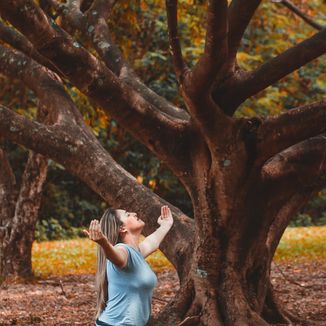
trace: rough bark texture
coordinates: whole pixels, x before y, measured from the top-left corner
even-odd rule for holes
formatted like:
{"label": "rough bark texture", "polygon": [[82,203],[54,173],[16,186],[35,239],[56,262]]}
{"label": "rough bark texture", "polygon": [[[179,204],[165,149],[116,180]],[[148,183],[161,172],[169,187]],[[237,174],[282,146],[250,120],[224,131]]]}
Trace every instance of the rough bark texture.
{"label": "rough bark texture", "polygon": [[[177,1],[167,1],[167,7],[170,41],[175,69],[188,111],[183,111],[156,94],[141,83],[112,40],[107,24],[114,1],[70,1],[64,9],[57,0],[41,0],[41,7],[31,0],[1,0],[0,12],[21,34],[35,51],[32,60],[24,47],[19,47],[10,37],[4,41],[25,54],[1,46],[0,67],[2,72],[9,76],[19,75],[43,102],[47,98],[49,115],[58,115],[58,123],[47,125],[26,119],[0,105],[0,135],[55,160],[80,179],[112,205],[135,211],[146,221],[145,236],[155,229],[155,219],[162,204],[168,204],[171,208],[176,222],[160,247],[177,269],[180,280],[180,289],[174,300],[169,303],[157,319],[149,321],[149,325],[240,325],[267,325],[272,322],[289,322],[296,319],[281,308],[270,284],[270,265],[279,240],[291,218],[310,197],[326,184],[325,144],[326,120],[325,101],[300,107],[274,118],[235,119],[232,115],[242,102],[326,51],[325,29],[266,63],[254,71],[244,72],[237,65],[236,56],[243,34],[260,1],[234,0],[228,8],[227,1],[211,0],[208,6],[205,51],[191,70],[184,61],[178,36],[177,13]],[[141,141],[171,169],[185,187],[191,198],[195,216],[192,220],[140,184],[111,158],[84,123],[82,117],[62,86],[62,80],[50,70],[52,65],[59,75],[77,87]],[[97,53],[97,57],[74,41],[70,34],[76,31],[83,32]],[[62,17],[63,25],[57,26],[47,16],[53,10]],[[87,32],[90,23],[94,32]],[[10,177],[6,187],[14,182]]]}
{"label": "rough bark texture", "polygon": [[[0,264],[0,274],[3,279],[9,276],[29,277],[32,276],[31,254],[32,244],[34,240],[34,235],[35,227],[38,217],[38,212],[40,205],[42,189],[47,173],[47,159],[40,155],[30,152],[27,164],[26,165],[20,190],[17,201],[9,203],[6,215],[1,215],[2,231],[0,241],[0,253],[1,257]],[[7,188],[7,196],[12,196],[12,194]],[[0,201],[2,206],[7,206],[4,202]]]}
{"label": "rough bark texture", "polygon": [[[32,245],[35,238],[35,228],[38,217],[38,212],[40,207],[43,187],[47,174],[47,158],[39,154],[30,151],[19,189],[15,181],[15,177],[11,168],[10,163],[6,156],[5,151],[0,148],[0,204],[1,208],[0,213],[0,278],[4,279],[8,277],[17,277],[27,278],[33,276],[31,255]],[[37,118],[44,123],[50,122],[50,117],[45,114],[45,108],[41,107]]]}

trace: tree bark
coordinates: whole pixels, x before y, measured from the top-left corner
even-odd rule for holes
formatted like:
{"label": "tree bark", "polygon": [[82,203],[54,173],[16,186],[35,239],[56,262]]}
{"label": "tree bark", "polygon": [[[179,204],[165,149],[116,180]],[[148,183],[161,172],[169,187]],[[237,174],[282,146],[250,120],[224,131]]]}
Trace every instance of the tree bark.
{"label": "tree bark", "polygon": [[[47,159],[40,155],[30,152],[23,176],[20,192],[15,203],[11,203],[6,215],[1,215],[2,231],[0,241],[0,275],[2,279],[15,276],[26,278],[33,276],[31,259],[32,245],[35,237],[34,235],[35,227],[38,217],[38,213],[40,205],[43,185],[47,174]],[[12,196],[9,190],[7,190],[7,196]],[[3,201],[1,204],[5,204]]]}
{"label": "tree bark", "polygon": [[[314,193],[310,190],[296,190],[289,185],[282,191],[275,189],[274,185],[265,182],[259,177],[259,170],[253,172],[241,180],[240,185],[236,191],[237,195],[227,209],[223,209],[224,203],[219,195],[220,191],[216,185],[213,175],[207,171],[196,178],[197,182],[192,198],[195,209],[195,240],[190,269],[173,302],[169,304],[159,316],[151,321],[148,325],[202,325],[206,326],[233,325],[268,325],[272,323],[283,323],[288,324],[292,322],[303,323],[300,319],[284,309],[273,291],[270,279],[271,262],[278,243],[289,221]],[[205,167],[204,161],[197,165]],[[277,184],[284,188],[286,185]]]}
{"label": "tree bark", "polygon": [[[48,161],[46,157],[30,151],[24,171],[20,188],[17,187],[12,169],[4,151],[0,149],[0,254],[0,278],[17,277],[27,278],[33,276],[31,255],[32,253],[32,247],[35,237],[35,228],[38,218],[38,212],[40,207],[43,187],[47,174]],[[54,116],[47,115],[44,107],[40,104],[37,119],[47,124]]]}
{"label": "tree bark", "polygon": [[[298,164],[305,166],[305,187],[298,187],[296,182],[284,183],[282,173],[266,180],[266,167],[257,153],[244,144],[247,140],[248,120],[229,138],[228,146],[220,149],[218,153],[210,151],[207,147],[197,148],[193,166],[192,177],[188,184],[195,213],[195,239],[190,270],[183,282],[176,297],[157,318],[152,320],[149,325],[202,325],[206,326],[233,325],[268,325],[276,322],[280,323],[303,322],[284,309],[273,291],[270,279],[271,262],[278,243],[291,218],[307,201],[315,191],[322,188],[326,182],[324,175],[326,168],[324,164],[325,154],[322,135],[314,137],[322,146],[307,147],[308,152],[314,150],[316,159],[308,162],[300,150],[286,150],[297,159],[284,161],[282,167],[286,171],[295,169]],[[317,184],[312,176],[322,175],[321,182]],[[229,157],[229,163],[225,164],[221,157]],[[260,162],[260,166],[248,164],[248,162]],[[295,147],[303,148],[300,142]],[[228,151],[232,147],[232,156]]]}

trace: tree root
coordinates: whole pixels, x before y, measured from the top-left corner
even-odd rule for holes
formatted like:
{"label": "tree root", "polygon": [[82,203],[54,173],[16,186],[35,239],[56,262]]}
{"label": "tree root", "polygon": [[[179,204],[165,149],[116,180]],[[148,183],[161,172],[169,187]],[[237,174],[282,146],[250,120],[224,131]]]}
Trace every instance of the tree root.
{"label": "tree root", "polygon": [[274,292],[271,284],[270,283],[268,288],[264,307],[262,315],[265,320],[270,323],[281,323],[291,325],[313,325],[313,322],[305,320],[293,314],[282,307],[282,303],[280,301],[276,296]]}
{"label": "tree root", "polygon": [[186,317],[182,322],[177,325],[178,326],[198,326],[200,321],[200,316],[188,316],[190,317]]}

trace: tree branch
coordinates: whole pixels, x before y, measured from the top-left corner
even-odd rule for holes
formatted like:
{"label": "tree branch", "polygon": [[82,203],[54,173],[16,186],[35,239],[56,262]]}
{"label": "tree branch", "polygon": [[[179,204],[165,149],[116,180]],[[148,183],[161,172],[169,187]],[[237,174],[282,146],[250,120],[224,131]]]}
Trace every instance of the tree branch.
{"label": "tree branch", "polygon": [[302,191],[291,196],[284,206],[282,206],[277,214],[274,219],[271,225],[269,230],[267,239],[266,244],[271,254],[271,259],[272,259],[281,238],[285,230],[289,223],[291,218],[293,218],[298,211],[308,202],[312,195],[312,191]]}
{"label": "tree branch", "polygon": [[308,189],[312,188],[322,187],[326,185],[326,133],[324,133],[301,142],[286,149],[274,156],[265,163],[262,168],[262,178],[267,181],[291,180],[289,182],[294,187],[303,187]]}
{"label": "tree branch", "polygon": [[[107,9],[103,8],[103,3],[99,9],[95,2],[94,5],[85,13],[87,20],[82,21],[86,25],[80,26],[81,30],[86,34],[91,41],[96,51],[99,55],[101,59],[105,62],[106,66],[118,76],[120,80],[124,82],[142,95],[145,100],[153,105],[163,112],[177,119],[188,121],[190,117],[187,112],[174,106],[165,99],[154,92],[139,80],[132,68],[123,56],[118,46],[113,42],[106,19],[111,9],[115,2],[111,0],[111,3],[107,3]],[[70,15],[68,12],[66,16]]]}
{"label": "tree branch", "polygon": [[[326,28],[306,40],[292,47],[276,57],[265,63],[255,70],[249,73],[244,74],[242,78],[240,78],[229,85],[225,85],[224,89],[218,91],[220,92],[219,99],[225,106],[229,108],[230,114],[234,112],[236,108],[248,98],[258,93],[284,77],[312,60],[317,58],[326,52]],[[235,98],[234,94],[238,94]]]}
{"label": "tree branch", "polygon": [[[30,0],[25,1],[21,0],[10,1],[10,6],[5,0],[0,3],[0,10],[5,17],[28,37],[41,54],[50,59],[69,78],[71,82],[102,107],[117,121],[132,134],[141,141],[160,158],[165,160],[172,170],[176,172],[183,171],[191,163],[187,156],[188,149],[184,146],[188,141],[190,131],[188,122],[183,120],[177,120],[159,110],[144,99],[140,94],[121,82],[107,67],[88,52],[55,25],[51,26],[43,12]],[[173,144],[161,140],[166,139],[176,139]],[[21,6],[31,9],[21,11]]]}
{"label": "tree branch", "polygon": [[[107,202],[140,212],[148,223],[145,230],[146,234],[157,227],[152,214],[166,202],[141,185],[128,173],[115,163],[109,155],[94,138],[90,139],[89,135],[82,133],[80,127],[72,124],[69,128],[64,128],[58,125],[46,126],[27,119],[12,112],[0,105],[0,135],[42,154],[47,155],[59,163],[65,166],[68,171],[87,183],[89,187],[102,196]],[[118,95],[122,95],[122,106],[113,107],[117,114],[122,115],[121,119],[127,118],[125,122],[137,130],[143,130],[148,126],[163,138],[170,139],[165,137],[166,133],[164,126],[153,122],[150,107],[138,105],[144,100],[135,92],[131,92],[140,114],[144,116],[145,122],[132,115],[125,99],[127,88],[121,86],[117,79],[97,60],[88,54],[85,50],[74,45],[70,38],[60,30],[54,30],[43,20],[44,16],[32,2],[28,1],[27,9],[32,9],[33,15],[29,15],[31,10],[20,11],[20,1],[11,1],[11,6],[8,15],[24,31],[24,27],[31,30],[26,32],[44,53],[48,54],[58,66],[63,67],[63,71],[73,79],[78,79],[80,87],[85,85],[86,93],[93,94],[97,91],[96,86],[100,87],[102,91],[100,99],[112,107],[112,102],[105,102],[108,94],[117,89],[117,103],[120,99]],[[190,265],[184,260],[192,249],[191,245],[184,247],[172,240],[187,238],[192,244],[193,232],[193,222],[178,210],[171,206],[175,219],[175,226],[169,233],[166,240],[163,244],[163,249],[182,275]],[[184,138],[174,134],[175,144],[168,142],[157,143],[151,146],[166,146],[166,161],[173,160],[174,146],[184,147]],[[88,71],[91,77],[94,70],[101,78],[93,78],[89,84],[77,78],[86,72],[86,81]],[[32,31],[37,26],[43,40],[40,44],[35,38]],[[186,145],[184,158],[189,163],[187,151]],[[8,8],[1,2],[0,7],[2,11]],[[15,8],[19,13],[19,18],[15,17]],[[150,141],[155,142],[157,138],[153,137]],[[161,118],[170,119],[165,114]],[[128,111],[122,110],[125,106]],[[33,20],[39,17],[39,21]]]}
{"label": "tree branch", "polygon": [[179,84],[182,84],[186,72],[188,68],[184,62],[179,38],[178,35],[178,31],[177,8],[177,0],[166,0],[166,6],[168,25],[169,36],[169,40],[173,62],[177,79],[179,82]]}
{"label": "tree branch", "polygon": [[[48,148],[55,148],[55,151],[59,151],[62,146],[61,142],[62,138],[58,139],[56,132],[59,128],[55,125],[47,126],[36,121],[32,121],[16,113],[0,104],[0,135],[6,139],[24,146],[38,153],[42,153],[44,155],[48,155]],[[62,152],[58,153],[58,157],[61,157]]]}
{"label": "tree branch", "polygon": [[268,118],[259,126],[256,137],[258,141],[257,147],[257,151],[259,154],[259,160],[262,162],[268,158],[291,146],[312,136],[317,135],[326,131],[326,100],[317,102],[292,109],[287,112],[276,117],[272,117]]}
{"label": "tree branch", "polygon": [[83,24],[84,16],[82,12],[80,11],[81,1],[82,0],[67,0],[64,11],[69,12],[71,13],[70,17],[72,18],[72,22],[74,26],[79,26]]}
{"label": "tree branch", "polygon": [[[259,260],[263,256],[271,260],[279,240],[290,219],[296,212],[310,197],[312,193],[321,189],[326,185],[326,134],[323,134],[307,139],[288,148],[277,154],[267,161],[261,168],[261,179],[258,187],[254,192],[255,195],[250,195],[246,200],[246,204],[251,206],[248,210],[253,216],[251,224],[247,222],[246,231],[243,238],[243,247],[250,245],[250,251],[246,253],[246,260],[249,265],[253,257]],[[266,256],[266,248],[259,244],[266,244],[271,250],[270,252],[272,256]],[[247,242],[249,238],[255,240]],[[249,205],[254,203],[257,205]]]}
{"label": "tree branch", "polygon": [[[161,111],[177,119],[189,121],[189,116],[186,111],[180,109],[174,106],[163,98],[152,91],[140,81],[132,69],[123,57],[120,49],[116,46],[112,40],[106,20],[110,12],[116,1],[114,0],[108,2],[103,0],[95,1],[83,14],[80,10],[77,14],[76,11],[79,8],[75,5],[73,11],[60,9],[60,4],[53,0],[44,0],[47,2],[53,7],[60,12],[65,22],[65,26],[67,26],[67,20],[70,24],[70,27],[78,30],[88,37],[91,41],[95,49],[108,68],[112,71],[122,80],[143,96],[145,100],[155,106]],[[80,16],[84,14],[83,19],[72,17],[76,14]]]}
{"label": "tree branch", "polygon": [[[125,74],[130,68],[128,64],[124,59],[122,54],[118,46],[113,42],[109,29],[107,22],[107,17],[109,14],[112,5],[108,2],[104,9],[103,3],[100,2],[101,5],[99,9],[95,2],[87,12],[86,11],[87,25],[81,26],[92,43],[97,52],[104,61],[107,67],[119,77],[121,77],[121,74]],[[124,71],[122,70],[124,67]]]}
{"label": "tree branch", "polygon": [[314,28],[318,30],[322,30],[324,27],[316,22],[307,15],[304,13],[296,6],[290,1],[286,0],[273,0],[274,3],[280,3],[282,4],[301,18],[307,23]]}
{"label": "tree branch", "polygon": [[212,98],[211,93],[211,89],[218,74],[223,74],[223,65],[227,57],[228,49],[227,38],[228,28],[227,1],[223,0],[211,0],[208,5],[207,18],[207,27],[204,53],[192,70],[186,70],[184,80],[181,86],[181,91],[189,112],[199,130],[200,130],[203,137],[209,145],[210,149],[215,151],[222,146],[224,146],[225,140],[232,134],[235,121],[226,115]]}
{"label": "tree branch", "polygon": [[234,61],[242,38],[244,33],[254,14],[261,2],[261,0],[233,0],[229,7],[229,36],[228,40],[229,46],[229,56],[230,60]]}
{"label": "tree branch", "polygon": [[81,5],[81,10],[83,13],[89,9],[92,4],[94,0],[82,0]]}
{"label": "tree branch", "polygon": [[[159,214],[161,206],[169,204],[144,186],[138,183],[134,177],[117,164],[96,140],[90,139],[87,135],[83,134],[78,126],[72,126],[68,129],[58,126],[46,126],[23,117],[0,105],[0,135],[8,139],[49,157],[61,164],[71,173],[81,179],[107,202],[116,207],[122,207],[128,210],[133,210],[143,216],[146,223],[144,231],[146,236],[157,228],[155,216]],[[162,245],[163,250],[173,264],[177,267],[180,276],[185,275],[190,263],[184,259],[191,253],[194,234],[193,221],[186,216],[179,210],[171,205],[169,205],[174,215],[175,223]],[[181,244],[185,238],[190,244],[185,247]]]}
{"label": "tree branch", "polygon": [[5,25],[0,21],[0,39],[12,47],[22,52],[36,61],[52,70],[60,75],[61,75],[61,72],[57,70],[55,66],[48,60],[37,52],[33,46],[22,34],[10,27]]}
{"label": "tree branch", "polygon": [[0,45],[0,51],[2,54],[0,57],[0,69],[2,73],[13,79],[18,78],[23,81],[25,85],[32,89],[40,100],[47,108],[48,112],[52,117],[52,121],[58,124],[64,124],[69,125],[77,123],[80,126],[84,126],[83,118],[71,99],[67,94],[59,78],[53,72],[21,53],[4,47]]}
{"label": "tree branch", "polygon": [[208,2],[207,19],[207,25],[204,54],[202,55],[192,71],[191,77],[192,81],[188,83],[193,84],[192,87],[196,93],[200,93],[209,91],[217,75],[225,63],[228,53],[228,13],[227,15],[228,6],[226,0],[212,0]]}
{"label": "tree branch", "polygon": [[[165,99],[154,92],[140,81],[133,70],[123,56],[119,48],[113,41],[107,23],[107,16],[114,5],[115,1],[107,2],[100,1],[96,3],[83,14],[85,19],[79,20],[80,24],[79,26],[73,26],[73,22],[76,21],[69,10],[61,10],[62,17],[65,21],[65,27],[69,21],[71,23],[70,27],[78,30],[84,34],[92,43],[96,51],[100,57],[105,63],[108,68],[118,76],[120,80],[124,82],[140,94],[147,101],[163,112],[174,118],[189,121],[189,116],[187,112],[174,106]],[[54,0],[44,0],[52,3]],[[104,4],[107,7],[103,8]]]}
{"label": "tree branch", "polygon": [[93,15],[95,15],[94,12],[95,11],[102,17],[106,20],[108,17],[117,1],[118,0],[94,0],[92,4],[88,10],[88,12],[92,12]]}
{"label": "tree branch", "polygon": [[[251,253],[258,259],[265,252],[265,248],[256,245],[262,243],[266,243],[268,235],[271,231],[271,227],[274,228],[285,226],[291,217],[290,213],[294,213],[296,199],[296,193],[303,200],[307,194],[320,189],[326,185],[326,133],[307,139],[283,150],[272,157],[263,164],[257,163],[255,171],[260,171],[260,180],[253,194],[246,198],[246,205],[248,205],[248,213],[252,214],[252,220],[245,229],[243,240],[243,246],[251,245]],[[248,234],[251,234],[250,239],[255,239],[255,242],[248,243]],[[252,256],[248,253],[246,257],[250,260]],[[269,239],[269,244],[272,245],[273,239]],[[295,202],[291,203],[292,198]],[[259,199],[257,202],[257,195]]]}

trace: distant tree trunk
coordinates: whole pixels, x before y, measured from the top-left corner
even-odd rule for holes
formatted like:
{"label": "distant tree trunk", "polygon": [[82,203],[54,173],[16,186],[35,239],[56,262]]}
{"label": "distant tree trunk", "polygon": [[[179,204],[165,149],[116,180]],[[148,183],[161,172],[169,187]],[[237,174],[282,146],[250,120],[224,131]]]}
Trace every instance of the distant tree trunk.
{"label": "distant tree trunk", "polygon": [[[32,247],[35,237],[35,227],[38,219],[38,215],[41,201],[43,186],[47,175],[48,159],[40,154],[30,151],[23,175],[20,187],[16,184],[16,180],[9,161],[4,150],[0,149],[0,251],[0,278],[3,279],[13,276],[18,276],[24,278],[33,276],[32,267]],[[40,101],[37,119],[45,124],[55,120],[56,115],[49,114],[41,101]]]}
{"label": "distant tree trunk", "polygon": [[6,254],[7,246],[8,239],[10,235],[10,228],[11,220],[14,214],[14,204],[15,177],[11,169],[9,161],[8,161],[4,151],[0,149],[0,218],[0,265],[1,277],[8,274],[7,271],[8,267],[6,265],[10,264],[9,258]]}
{"label": "distant tree trunk", "polygon": [[[0,274],[1,278],[5,278],[9,276],[14,276],[27,277],[32,276],[32,267],[31,256],[32,246],[34,239],[35,226],[38,218],[38,213],[40,205],[43,186],[47,173],[47,159],[39,154],[30,152],[23,176],[21,187],[17,199],[13,201],[14,193],[17,192],[13,182],[14,178],[8,161],[3,151],[1,156],[2,166],[7,168],[1,171],[11,176],[6,185],[2,182],[2,194],[0,202],[2,208],[1,213],[0,258]],[[5,178],[4,174],[0,173]]]}

